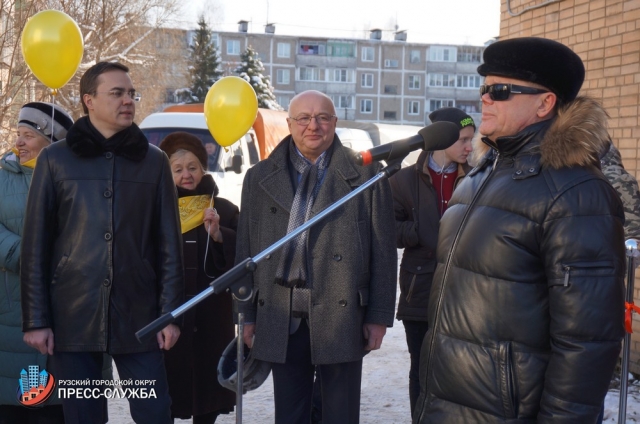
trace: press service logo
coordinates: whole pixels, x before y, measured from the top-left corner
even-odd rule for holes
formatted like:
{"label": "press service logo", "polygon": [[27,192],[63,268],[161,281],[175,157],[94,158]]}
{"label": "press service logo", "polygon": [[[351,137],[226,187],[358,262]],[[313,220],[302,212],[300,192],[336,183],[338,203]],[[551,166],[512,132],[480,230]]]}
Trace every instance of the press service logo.
{"label": "press service logo", "polygon": [[17,392],[18,399],[21,404],[27,406],[38,406],[45,402],[53,393],[56,385],[54,376],[43,369],[41,372],[39,365],[28,365],[28,372],[23,368],[20,374],[19,384]]}

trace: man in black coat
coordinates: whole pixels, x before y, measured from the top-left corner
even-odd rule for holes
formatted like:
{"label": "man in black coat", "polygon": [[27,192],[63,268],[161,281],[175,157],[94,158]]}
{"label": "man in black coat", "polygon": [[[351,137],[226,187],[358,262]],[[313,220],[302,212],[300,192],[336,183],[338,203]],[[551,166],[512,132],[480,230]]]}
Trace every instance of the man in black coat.
{"label": "man in black coat", "polygon": [[27,344],[50,356],[51,373],[59,380],[66,380],[65,389],[75,388],[81,395],[62,396],[66,423],[105,423],[106,398],[99,396],[103,351],[112,355],[122,380],[132,380],[125,388],[135,389],[137,394],[129,396],[132,418],[138,423],[170,423],[170,404],[161,349],[170,350],[179,336],[179,328],[172,323],[159,332],[155,340],[139,344],[134,333],[159,316],[175,309],[183,301],[183,273],[181,239],[176,194],[168,159],[162,151],[150,145],[138,127],[133,123],[137,95],[125,66],[118,63],[99,62],[85,72],[80,83],[80,92],[86,116],[78,120],[69,131],[66,139],[45,148],[38,158],[27,203],[24,235],[22,243],[21,282],[24,339]]}
{"label": "man in black coat", "polygon": [[599,169],[599,156],[609,145],[606,111],[594,99],[578,96],[586,72],[581,60],[571,49],[553,40],[527,37],[496,42],[484,50],[484,62],[477,70],[486,79],[480,90],[482,97],[482,122],[478,130],[482,135],[482,159],[457,188],[440,223],[436,268],[428,308],[429,329],[423,344],[420,366],[421,394],[414,412],[414,423],[596,423],[619,353],[623,335],[625,254],[623,225],[624,213],[620,198]]}

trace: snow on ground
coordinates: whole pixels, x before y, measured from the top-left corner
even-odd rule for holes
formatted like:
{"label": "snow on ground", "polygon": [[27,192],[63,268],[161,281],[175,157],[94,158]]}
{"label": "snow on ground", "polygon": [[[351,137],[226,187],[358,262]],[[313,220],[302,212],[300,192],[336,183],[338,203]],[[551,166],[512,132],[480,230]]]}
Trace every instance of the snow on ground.
{"label": "snow on ground", "polygon": [[[618,419],[620,402],[620,377],[618,371],[612,380],[609,391],[605,399],[604,423],[618,423]],[[640,380],[635,379],[633,375],[629,374],[629,381],[627,394],[626,423],[636,423],[640,422]]]}
{"label": "snow on ground", "polygon": [[[379,424],[410,423],[410,412],[408,388],[409,356],[405,341],[404,328],[401,322],[396,321],[393,328],[388,329],[381,348],[365,356],[364,360],[361,396],[361,424]],[[270,376],[261,387],[253,391],[248,392],[243,398],[242,418],[244,423],[258,424],[274,423],[273,384]],[[132,423],[126,399],[111,399],[109,403],[109,424],[128,424]],[[236,424],[236,414],[222,415],[216,420],[216,424]],[[190,420],[175,420],[176,424],[190,424]]]}

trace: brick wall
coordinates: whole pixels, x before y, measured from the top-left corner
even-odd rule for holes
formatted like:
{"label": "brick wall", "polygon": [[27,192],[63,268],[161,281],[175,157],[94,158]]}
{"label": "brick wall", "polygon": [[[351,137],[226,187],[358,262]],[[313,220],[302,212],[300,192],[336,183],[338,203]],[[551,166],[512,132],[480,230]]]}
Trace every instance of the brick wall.
{"label": "brick wall", "polygon": [[[581,92],[600,100],[610,116],[609,131],[622,156],[625,168],[636,177],[640,177],[640,127],[638,117],[640,98],[640,0],[501,0],[500,39],[528,36],[538,36],[556,40],[572,48],[584,61],[586,69],[586,78]],[[640,374],[640,316],[634,313],[634,318],[630,360],[630,371]],[[640,305],[640,278],[635,278],[635,303]]]}

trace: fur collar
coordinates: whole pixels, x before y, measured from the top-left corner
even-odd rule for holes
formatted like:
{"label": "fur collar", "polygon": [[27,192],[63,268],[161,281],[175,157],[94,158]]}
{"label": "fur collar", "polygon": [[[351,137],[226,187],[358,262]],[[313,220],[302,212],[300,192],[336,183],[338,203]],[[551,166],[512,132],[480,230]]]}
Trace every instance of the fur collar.
{"label": "fur collar", "polygon": [[[600,156],[609,149],[610,139],[607,129],[608,115],[600,103],[591,97],[580,96],[559,110],[558,114],[551,122],[540,143],[539,149],[541,157],[540,161],[542,165],[557,169],[565,167],[580,166],[598,166]],[[484,137],[474,140],[474,159],[479,162],[495,144],[491,141]],[[530,129],[539,124],[534,124],[513,137],[514,142],[525,137],[531,138]],[[497,140],[504,141],[504,137]]]}
{"label": "fur collar", "polygon": [[129,127],[115,134],[107,140],[91,123],[87,115],[76,121],[67,134],[66,141],[73,152],[77,155],[83,157],[94,157],[110,151],[117,155],[136,162],[140,162],[145,157],[149,147],[148,141],[138,126],[134,123]]}
{"label": "fur collar", "polygon": [[214,197],[218,197],[219,190],[211,174],[205,174],[200,182],[197,187],[193,190],[189,190],[176,186],[178,198],[197,195],[211,195]]}

